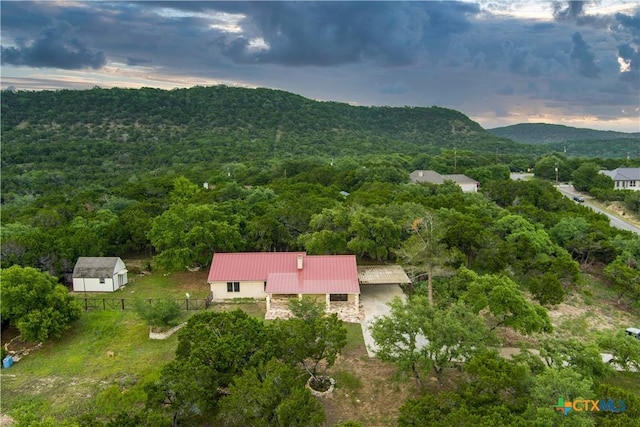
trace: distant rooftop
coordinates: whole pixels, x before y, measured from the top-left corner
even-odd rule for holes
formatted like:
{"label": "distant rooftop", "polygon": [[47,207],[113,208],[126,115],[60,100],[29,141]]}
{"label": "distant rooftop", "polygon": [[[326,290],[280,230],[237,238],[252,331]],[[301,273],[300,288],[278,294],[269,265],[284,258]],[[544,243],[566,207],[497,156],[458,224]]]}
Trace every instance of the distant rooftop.
{"label": "distant rooftop", "polygon": [[610,177],[615,181],[636,181],[640,180],[640,168],[617,168],[611,171],[605,170],[600,170],[599,172]]}
{"label": "distant rooftop", "polygon": [[477,181],[463,174],[457,174],[443,175],[436,172],[432,170],[417,170],[410,173],[410,178],[412,182],[421,183],[423,182],[435,184],[441,184],[448,180],[456,182],[458,184],[467,184],[478,183]]}

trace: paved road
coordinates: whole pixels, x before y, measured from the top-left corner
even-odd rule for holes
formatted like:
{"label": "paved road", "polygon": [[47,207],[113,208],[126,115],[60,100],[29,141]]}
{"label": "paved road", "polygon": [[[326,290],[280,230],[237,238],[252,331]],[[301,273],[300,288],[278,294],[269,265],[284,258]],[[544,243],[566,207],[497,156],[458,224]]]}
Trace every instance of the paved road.
{"label": "paved road", "polygon": [[[585,198],[584,206],[585,205],[589,207],[596,212],[601,213],[609,217],[611,226],[616,228],[633,232],[640,235],[640,228],[622,219],[607,212],[592,204],[589,200]],[[583,196],[574,189],[572,185],[561,184],[557,187],[560,192],[566,196],[570,198],[577,195]]]}

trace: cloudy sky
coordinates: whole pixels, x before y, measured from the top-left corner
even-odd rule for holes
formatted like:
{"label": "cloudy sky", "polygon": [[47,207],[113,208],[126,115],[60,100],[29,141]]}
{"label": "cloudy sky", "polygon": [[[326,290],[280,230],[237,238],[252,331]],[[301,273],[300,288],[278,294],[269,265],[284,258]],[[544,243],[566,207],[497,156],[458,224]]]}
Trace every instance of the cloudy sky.
{"label": "cloudy sky", "polygon": [[1,86],[23,90],[104,87],[152,87],[169,88],[221,84],[282,89],[314,99],[347,102],[356,105],[423,106],[435,105],[459,110],[488,128],[524,122],[547,122],[579,127],[628,131],[640,131],[640,5],[637,0],[562,2],[526,0],[483,0],[454,2],[324,2],[171,2],[1,1]]}

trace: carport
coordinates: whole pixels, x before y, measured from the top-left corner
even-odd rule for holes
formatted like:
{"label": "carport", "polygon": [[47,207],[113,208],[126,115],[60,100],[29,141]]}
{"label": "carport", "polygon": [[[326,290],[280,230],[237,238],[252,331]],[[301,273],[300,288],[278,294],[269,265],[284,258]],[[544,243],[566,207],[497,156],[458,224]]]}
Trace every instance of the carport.
{"label": "carport", "polygon": [[400,286],[412,283],[400,265],[376,265],[374,266],[358,266],[358,277],[360,284],[360,302],[364,311],[364,317],[361,323],[362,330],[365,343],[369,357],[375,357],[375,344],[371,336],[369,328],[374,319],[378,316],[390,314],[388,303],[396,296],[402,299],[406,298]]}

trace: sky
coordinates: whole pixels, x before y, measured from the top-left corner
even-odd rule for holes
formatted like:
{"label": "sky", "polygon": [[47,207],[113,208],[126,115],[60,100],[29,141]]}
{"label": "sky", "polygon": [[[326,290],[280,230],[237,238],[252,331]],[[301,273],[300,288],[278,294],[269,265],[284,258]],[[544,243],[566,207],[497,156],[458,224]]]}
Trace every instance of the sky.
{"label": "sky", "polygon": [[632,0],[570,2],[518,0],[366,2],[362,1],[189,2],[183,1],[52,1],[32,2],[3,0],[0,5],[1,89],[29,90],[128,87],[156,87],[166,89],[223,84],[231,86],[277,88],[316,100],[344,102],[354,105],[398,106],[438,106],[459,110],[488,129],[518,123],[552,123],[578,127],[629,132],[640,132],[640,1]]}

